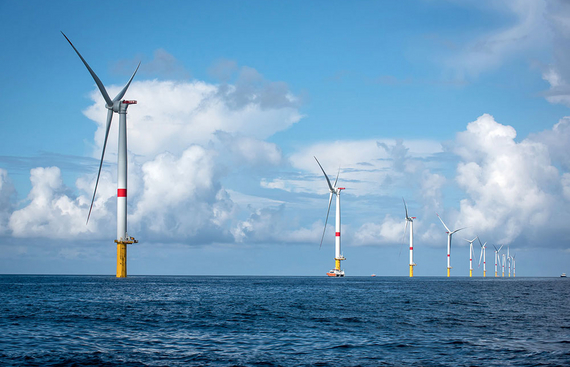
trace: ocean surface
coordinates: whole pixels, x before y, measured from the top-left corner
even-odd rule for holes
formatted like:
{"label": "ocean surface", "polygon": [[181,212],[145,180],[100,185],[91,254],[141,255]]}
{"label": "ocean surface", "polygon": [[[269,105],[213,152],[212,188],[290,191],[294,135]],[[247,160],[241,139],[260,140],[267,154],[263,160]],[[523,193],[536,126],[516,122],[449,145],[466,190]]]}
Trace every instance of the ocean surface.
{"label": "ocean surface", "polygon": [[570,366],[570,278],[456,278],[352,277],[340,278],[314,277],[278,277],[132,276],[123,280],[107,276],[45,276],[1,275],[0,283],[0,366],[384,366]]}

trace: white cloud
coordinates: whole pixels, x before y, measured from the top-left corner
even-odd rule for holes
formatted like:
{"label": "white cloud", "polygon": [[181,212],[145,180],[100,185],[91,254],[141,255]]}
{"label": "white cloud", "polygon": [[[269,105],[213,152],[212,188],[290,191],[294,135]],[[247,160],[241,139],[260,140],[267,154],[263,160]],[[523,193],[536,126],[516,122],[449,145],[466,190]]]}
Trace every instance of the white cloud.
{"label": "white cloud", "polygon": [[179,158],[167,152],[157,156],[154,160],[144,163],[141,169],[142,173],[143,191],[136,199],[136,206],[131,217],[132,226],[140,231],[145,230],[150,234],[159,237],[183,240],[190,237],[195,237],[204,230],[219,234],[216,238],[221,241],[225,237],[223,226],[231,217],[234,205],[219,183],[215,166],[215,153],[206,150],[199,146],[195,145],[188,148]]}
{"label": "white cloud", "polygon": [[8,224],[10,216],[13,210],[13,200],[15,196],[15,191],[14,187],[6,170],[0,168],[0,235],[5,234],[8,229]]}
{"label": "white cloud", "polygon": [[498,243],[511,243],[526,231],[547,226],[555,211],[556,197],[561,193],[555,188],[560,186],[561,177],[558,171],[551,163],[548,147],[544,144],[527,139],[519,143],[515,142],[516,132],[512,127],[499,124],[489,115],[484,115],[468,125],[466,131],[458,133],[454,145],[454,151],[463,160],[458,164],[456,181],[461,189],[465,191],[466,197],[461,200],[459,213],[455,226],[468,226],[477,231],[493,235]]}
{"label": "white cloud", "polygon": [[[199,81],[185,82],[163,81],[133,81],[125,98],[138,100],[138,104],[128,108],[128,123],[129,149],[133,154],[150,159],[166,151],[179,154],[192,144],[204,145],[216,138],[215,134],[220,131],[244,139],[263,140],[277,132],[288,128],[302,118],[298,108],[301,102],[289,90],[285,83],[267,81],[253,69],[248,68],[236,85],[214,85]],[[97,123],[98,128],[95,134],[96,145],[93,156],[99,157],[104,138],[106,113],[103,101],[98,90],[94,90],[91,94],[94,104],[84,111],[85,115]],[[108,155],[111,161],[115,153],[118,129],[112,126],[109,137]],[[107,88],[110,95],[115,95],[123,86],[112,86]],[[241,141],[242,146],[239,150],[245,153],[244,141]]]}
{"label": "white cloud", "polygon": [[562,177],[562,185],[564,198],[569,201],[570,201],[570,173],[564,173]]}
{"label": "white cloud", "polygon": [[258,139],[238,134],[233,134],[221,131],[213,133],[221,145],[218,149],[225,153],[226,161],[239,165],[251,165],[257,167],[262,167],[268,165],[277,165],[281,163],[282,157],[281,151],[277,145],[273,143],[269,143]]}
{"label": "white cloud", "polygon": [[529,140],[539,142],[545,145],[549,152],[551,159],[556,163],[561,165],[566,170],[570,170],[570,149],[568,149],[568,142],[570,142],[570,117],[564,117],[556,124],[552,128],[529,136]]}
{"label": "white cloud", "polygon": [[359,245],[392,245],[398,243],[402,243],[405,222],[403,220],[394,218],[388,214],[380,224],[369,222],[363,224],[354,234],[354,244]]}
{"label": "white cloud", "polygon": [[88,232],[90,228],[85,225],[85,211],[81,210],[80,200],[71,196],[69,189],[63,185],[59,168],[55,167],[37,168],[31,170],[31,178],[32,188],[28,196],[29,204],[23,208],[13,212],[10,218],[9,225],[13,235],[17,237],[38,237],[55,238],[66,237],[71,238]]}
{"label": "white cloud", "polygon": [[310,228],[299,226],[296,220],[291,220],[286,214],[284,203],[277,208],[270,208],[254,209],[247,220],[241,221],[232,229],[232,233],[237,242],[252,243],[275,243],[279,244],[296,243],[319,243],[324,224],[318,221],[312,223]]}

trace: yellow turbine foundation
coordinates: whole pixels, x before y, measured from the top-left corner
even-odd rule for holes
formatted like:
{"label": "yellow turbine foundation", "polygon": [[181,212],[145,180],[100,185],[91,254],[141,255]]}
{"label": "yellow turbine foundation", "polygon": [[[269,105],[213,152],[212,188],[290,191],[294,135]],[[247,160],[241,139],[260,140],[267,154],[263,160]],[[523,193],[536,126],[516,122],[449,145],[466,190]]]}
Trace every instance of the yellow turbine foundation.
{"label": "yellow turbine foundation", "polygon": [[413,277],[413,269],[414,265],[409,265],[409,277]]}
{"label": "yellow turbine foundation", "polygon": [[117,242],[117,264],[116,277],[119,278],[125,278],[127,275],[127,244],[123,242]]}
{"label": "yellow turbine foundation", "polygon": [[138,243],[138,241],[132,237],[129,237],[128,240],[120,241],[116,240],[113,242],[117,243],[117,263],[116,278],[127,278],[127,245],[129,244]]}
{"label": "yellow turbine foundation", "polygon": [[335,269],[339,271],[340,271],[340,263],[341,259],[335,258]]}
{"label": "yellow turbine foundation", "polygon": [[484,277],[486,277],[486,271],[484,271],[483,276]]}
{"label": "yellow turbine foundation", "polygon": [[469,277],[472,277],[472,269],[470,269]]}
{"label": "yellow turbine foundation", "polygon": [[450,269],[452,268],[448,267],[447,270],[447,277],[450,277]]}

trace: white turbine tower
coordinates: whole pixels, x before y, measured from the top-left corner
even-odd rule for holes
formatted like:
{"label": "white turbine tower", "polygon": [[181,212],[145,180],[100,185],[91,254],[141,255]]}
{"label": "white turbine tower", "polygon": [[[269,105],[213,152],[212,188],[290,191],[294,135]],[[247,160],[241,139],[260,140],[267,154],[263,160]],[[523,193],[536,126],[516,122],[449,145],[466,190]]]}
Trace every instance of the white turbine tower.
{"label": "white turbine tower", "polygon": [[98,77],[75,47],[63,32],[61,32],[80,58],[90,73],[102,95],[106,103],[105,107],[108,111],[107,115],[105,136],[97,178],[87,220],[88,223],[93,206],[99,180],[112,118],[114,112],[119,114],[118,169],[117,180],[117,239],[113,242],[117,243],[117,268],[116,277],[126,277],[126,245],[138,242],[133,237],[129,237],[127,233],[127,140],[126,117],[128,105],[136,104],[136,101],[130,100],[122,100],[135,75],[138,70],[140,63],[123,89],[118,93],[114,99],[110,98],[104,86]]}
{"label": "white turbine tower", "polygon": [[470,258],[469,262],[470,264],[470,268],[469,277],[472,277],[473,268],[472,261],[474,251],[473,248],[473,242],[479,238],[477,237],[472,240],[469,240],[465,239],[470,245]]}
{"label": "white turbine tower", "polygon": [[480,240],[481,239],[478,239],[481,247],[481,252],[480,256],[479,265],[477,266],[480,266],[481,262],[482,259],[483,261],[483,277],[486,277],[486,246],[487,242],[486,241],[483,245]]}
{"label": "white turbine tower", "polygon": [[404,218],[406,219],[404,231],[404,237],[407,230],[407,226],[409,222],[410,226],[410,244],[409,248],[410,252],[409,259],[409,276],[413,278],[413,267],[417,265],[413,262],[413,220],[417,218],[415,217],[409,217],[406,204],[404,198],[403,200],[405,208],[406,217]]}
{"label": "white turbine tower", "polygon": [[329,201],[325,223],[325,224],[320,244],[321,247],[324,238],[330,210],[333,194],[336,195],[335,241],[335,268],[331,270],[327,273],[328,276],[337,277],[342,277],[346,274],[341,269],[340,262],[346,258],[341,253],[341,240],[340,236],[341,226],[340,203],[340,198],[341,190],[346,189],[343,187],[336,187],[340,171],[340,167],[334,185],[332,185],[326,173],[316,157],[314,157],[322,171],[326,179],[330,192]]}
{"label": "white turbine tower", "polygon": [[452,235],[457,232],[466,228],[466,227],[458,229],[451,231],[446,225],[438,214],[436,212],[436,214],[440,220],[447,231],[448,238],[447,247],[447,277],[450,277],[450,268],[451,270],[450,259],[451,245]]}
{"label": "white turbine tower", "polygon": [[499,253],[503,246],[502,244],[497,250],[497,248],[494,244],[493,246],[495,249],[495,277],[498,277],[498,262],[500,266],[500,260]]}
{"label": "white turbine tower", "polygon": [[505,269],[506,259],[505,254],[502,254],[502,277],[506,276],[505,275]]}

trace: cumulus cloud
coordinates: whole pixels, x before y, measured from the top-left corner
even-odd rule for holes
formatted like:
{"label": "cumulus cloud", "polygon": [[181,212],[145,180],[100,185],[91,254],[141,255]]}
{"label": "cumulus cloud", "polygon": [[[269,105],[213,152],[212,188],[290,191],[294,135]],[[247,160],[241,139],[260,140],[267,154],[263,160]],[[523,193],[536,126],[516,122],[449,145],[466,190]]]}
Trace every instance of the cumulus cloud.
{"label": "cumulus cloud", "polygon": [[13,210],[13,201],[15,197],[15,191],[14,187],[6,170],[0,168],[0,235],[5,234],[8,229],[8,224],[10,216]]}
{"label": "cumulus cloud", "polygon": [[214,153],[195,145],[185,150],[179,158],[169,153],[164,153],[158,156],[154,160],[144,163],[141,169],[144,183],[143,191],[136,201],[136,207],[132,216],[132,226],[141,231],[146,228],[148,235],[158,238],[168,238],[182,240],[192,237],[196,237],[205,230],[211,236],[209,240],[222,242],[227,240],[228,233],[224,233],[223,226],[231,217],[233,209],[233,203],[226,192],[220,185],[215,167]]}
{"label": "cumulus cloud", "polygon": [[28,196],[29,204],[23,208],[13,212],[9,221],[9,226],[13,235],[17,237],[44,237],[48,238],[73,237],[89,231],[85,224],[85,217],[81,207],[80,199],[74,198],[70,190],[63,185],[60,169],[56,167],[37,168],[30,170],[32,187]]}
{"label": "cumulus cloud", "polygon": [[529,140],[539,142],[545,145],[548,149],[550,156],[554,163],[559,164],[564,170],[569,171],[570,169],[570,149],[568,149],[568,142],[570,142],[570,117],[564,117],[550,129],[537,133],[529,135]]}
{"label": "cumulus cloud", "polygon": [[[254,76],[241,77],[238,84],[214,85],[199,81],[180,82],[170,81],[134,81],[128,92],[127,98],[137,100],[138,104],[130,107],[128,111],[128,125],[129,149],[133,154],[150,159],[166,151],[179,155],[191,144],[204,145],[216,138],[216,133],[220,131],[259,140],[263,140],[279,131],[285,130],[302,118],[299,108],[300,102],[284,83],[267,81],[253,69],[247,70]],[[99,156],[105,133],[106,110],[99,92],[95,89],[91,94],[94,104],[84,111],[85,115],[97,123],[98,128],[95,134],[96,145],[93,154],[94,158]],[[118,134],[117,128],[112,128],[109,137],[109,159],[113,160]],[[117,94],[122,86],[112,86],[107,88],[111,96]]]}
{"label": "cumulus cloud", "polygon": [[381,223],[366,222],[354,233],[354,245],[392,245],[396,243],[402,242],[402,238],[404,231],[405,222],[401,219],[397,219],[388,214]]}
{"label": "cumulus cloud", "polygon": [[[561,183],[563,178],[556,167],[552,165],[548,147],[544,144],[527,138],[520,143],[515,141],[516,133],[515,128],[497,123],[492,116],[486,114],[468,124],[466,131],[458,133],[454,143],[453,152],[462,159],[457,168],[456,182],[466,195],[461,201],[456,226],[468,226],[484,233],[492,233],[498,243],[511,243],[522,234],[533,235],[530,231],[542,228],[548,224],[557,210],[556,206],[557,198],[561,193]],[[568,215],[564,212],[556,214]]]}
{"label": "cumulus cloud", "polygon": [[218,131],[213,134],[221,145],[219,149],[222,153],[226,153],[227,160],[231,161],[233,164],[244,165],[248,165],[258,167],[262,167],[270,165],[277,165],[281,163],[282,159],[282,154],[280,149],[276,144],[267,142],[262,140],[238,134],[233,134],[222,131]]}

